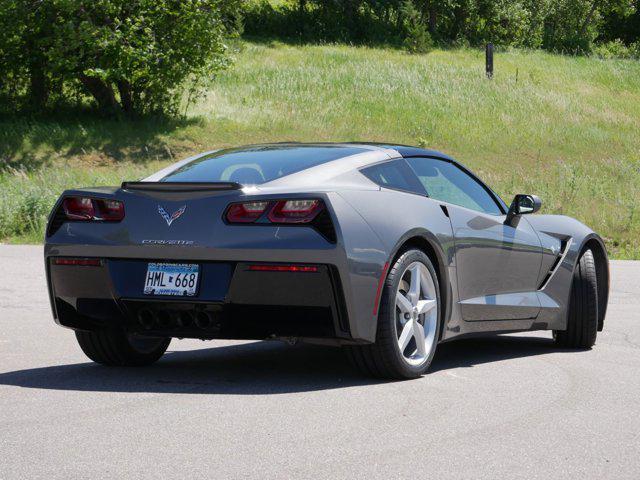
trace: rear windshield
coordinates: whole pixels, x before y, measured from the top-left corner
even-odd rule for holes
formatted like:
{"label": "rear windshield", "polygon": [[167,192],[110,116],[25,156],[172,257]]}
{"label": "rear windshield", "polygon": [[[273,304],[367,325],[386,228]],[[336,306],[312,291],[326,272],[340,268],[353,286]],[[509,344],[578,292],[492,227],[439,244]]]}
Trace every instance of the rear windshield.
{"label": "rear windshield", "polygon": [[186,164],[162,178],[160,182],[234,182],[244,185],[253,185],[265,183],[302,170],[347,156],[362,153],[363,149],[357,147],[335,146],[279,146],[259,146],[238,150],[224,150],[198,159]]}

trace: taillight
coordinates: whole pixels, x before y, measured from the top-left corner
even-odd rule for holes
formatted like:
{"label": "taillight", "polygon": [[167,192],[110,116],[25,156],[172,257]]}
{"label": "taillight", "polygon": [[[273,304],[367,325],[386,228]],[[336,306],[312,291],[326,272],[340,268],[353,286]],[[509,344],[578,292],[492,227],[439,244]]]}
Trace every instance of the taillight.
{"label": "taillight", "polygon": [[259,202],[250,202],[238,203],[230,205],[227,211],[226,216],[227,220],[232,223],[249,223],[254,221],[262,215],[268,206],[268,202],[264,201]]}
{"label": "taillight", "polygon": [[284,200],[278,201],[268,214],[269,220],[274,223],[308,223],[312,221],[323,208],[323,203],[318,200],[303,199],[299,200]]}
{"label": "taillight", "polygon": [[314,272],[318,272],[320,269],[316,266],[310,265],[285,265],[277,264],[273,265],[261,264],[257,264],[253,265],[249,265],[248,269],[251,271],[278,272],[301,272],[305,273]]}
{"label": "taillight", "polygon": [[57,257],[52,260],[55,265],[76,266],[101,266],[103,262],[99,259],[91,258],[75,258],[61,257]]}
{"label": "taillight", "polygon": [[324,208],[324,204],[321,200],[313,199],[290,199],[286,200],[262,201],[233,203],[226,209],[225,218],[229,223],[252,223],[264,216],[263,223],[290,224],[304,224],[312,222]]}
{"label": "taillight", "polygon": [[105,221],[121,221],[124,217],[124,203],[120,201],[114,200],[94,200],[95,205],[97,206],[98,216],[101,219]]}
{"label": "taillight", "polygon": [[117,200],[101,199],[95,199],[87,197],[66,197],[63,201],[62,207],[67,219],[78,221],[121,221],[125,215],[123,202]]}
{"label": "taillight", "polygon": [[92,199],[81,197],[69,197],[64,199],[63,206],[64,211],[68,219],[75,220],[92,220],[95,216],[95,208]]}

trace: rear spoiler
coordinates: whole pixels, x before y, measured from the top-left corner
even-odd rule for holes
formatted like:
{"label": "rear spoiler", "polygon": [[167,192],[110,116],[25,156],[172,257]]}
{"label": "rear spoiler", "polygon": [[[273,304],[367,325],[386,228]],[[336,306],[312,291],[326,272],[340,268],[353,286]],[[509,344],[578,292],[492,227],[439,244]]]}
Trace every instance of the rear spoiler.
{"label": "rear spoiler", "polygon": [[123,190],[145,191],[168,192],[197,192],[212,191],[239,190],[243,186],[234,182],[142,182],[138,181],[136,182],[123,182],[121,186]]}

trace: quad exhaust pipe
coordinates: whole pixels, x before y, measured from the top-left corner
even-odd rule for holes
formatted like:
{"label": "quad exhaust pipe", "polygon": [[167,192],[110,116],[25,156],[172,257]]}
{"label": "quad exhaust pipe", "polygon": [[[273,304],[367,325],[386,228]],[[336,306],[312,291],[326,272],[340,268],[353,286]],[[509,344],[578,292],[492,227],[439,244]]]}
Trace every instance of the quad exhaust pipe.
{"label": "quad exhaust pipe", "polygon": [[211,316],[208,312],[204,311],[198,311],[195,316],[195,324],[198,328],[205,329],[209,328],[213,324],[213,320]]}
{"label": "quad exhaust pipe", "polygon": [[187,311],[180,311],[175,313],[176,319],[176,324],[181,327],[186,327],[191,326],[194,322],[194,316],[191,312]]}
{"label": "quad exhaust pipe", "polygon": [[214,325],[214,320],[212,316],[209,312],[203,311],[194,312],[183,310],[172,311],[170,310],[154,310],[147,308],[141,308],[137,314],[137,319],[138,323],[144,330],[161,329],[168,329],[174,327],[187,327],[194,326],[200,329],[211,329]]}
{"label": "quad exhaust pipe", "polygon": [[152,310],[144,308],[146,309],[140,309],[137,316],[138,318],[138,322],[145,330],[149,330],[153,328],[157,323],[157,319],[155,314]]}

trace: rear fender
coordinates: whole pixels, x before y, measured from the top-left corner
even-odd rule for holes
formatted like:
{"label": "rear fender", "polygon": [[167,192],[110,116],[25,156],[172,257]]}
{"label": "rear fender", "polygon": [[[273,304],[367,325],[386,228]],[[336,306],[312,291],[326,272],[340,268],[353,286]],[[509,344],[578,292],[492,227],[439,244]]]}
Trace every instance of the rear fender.
{"label": "rear fender", "polygon": [[440,331],[440,340],[445,336],[445,331],[451,317],[454,305],[453,299],[458,297],[454,293],[456,274],[450,274],[450,270],[454,268],[455,262],[454,253],[453,249],[446,251],[442,248],[438,241],[436,236],[432,233],[425,229],[415,228],[405,233],[398,241],[392,250],[389,259],[389,266],[393,265],[400,255],[405,251],[412,248],[416,248],[423,251],[429,258],[434,266],[438,275],[438,279],[441,302],[444,307],[440,313],[441,330]]}

